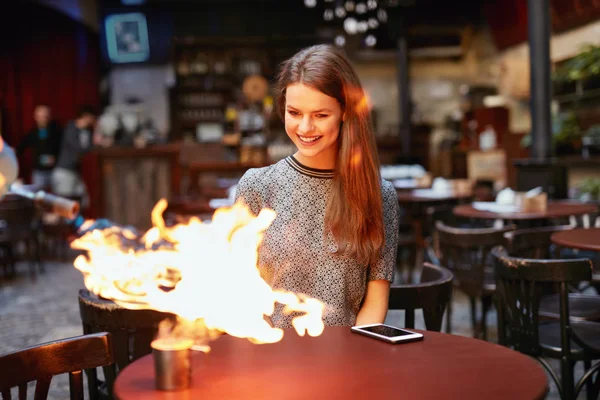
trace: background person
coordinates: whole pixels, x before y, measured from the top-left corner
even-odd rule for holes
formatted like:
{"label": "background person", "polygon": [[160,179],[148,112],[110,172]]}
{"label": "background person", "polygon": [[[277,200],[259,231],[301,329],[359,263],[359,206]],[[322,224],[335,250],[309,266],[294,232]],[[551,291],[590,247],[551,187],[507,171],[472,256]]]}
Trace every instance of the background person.
{"label": "background person", "polygon": [[71,198],[79,198],[84,208],[87,204],[87,191],[81,175],[81,161],[84,155],[93,148],[93,132],[96,121],[97,113],[91,106],[82,106],[75,119],[68,123],[64,131],[59,158],[52,175],[52,188],[54,193],[60,196]]}
{"label": "background person", "polygon": [[46,189],[51,187],[51,181],[52,171],[56,164],[59,155],[62,135],[60,129],[57,124],[52,121],[51,110],[49,105],[41,104],[35,107],[33,115],[35,123],[35,127],[30,130],[16,148],[18,158],[21,158],[27,149],[32,149],[33,168],[32,173],[32,184],[39,189]]}

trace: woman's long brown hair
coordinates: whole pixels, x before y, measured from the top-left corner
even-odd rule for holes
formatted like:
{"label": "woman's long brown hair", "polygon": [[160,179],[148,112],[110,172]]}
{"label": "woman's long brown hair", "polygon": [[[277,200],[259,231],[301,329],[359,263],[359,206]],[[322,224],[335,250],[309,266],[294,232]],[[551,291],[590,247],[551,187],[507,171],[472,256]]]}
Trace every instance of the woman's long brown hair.
{"label": "woman's long brown hair", "polygon": [[343,112],[343,121],[337,143],[338,149],[332,195],[328,200],[325,218],[325,226],[331,229],[341,253],[354,257],[360,262],[366,264],[375,262],[384,243],[384,232],[379,161],[373,132],[368,100],[357,76],[349,61],[340,51],[329,45],[317,45],[302,50],[282,64],[277,83],[276,93],[278,113],[284,118],[287,86],[296,83],[302,83],[338,100]]}

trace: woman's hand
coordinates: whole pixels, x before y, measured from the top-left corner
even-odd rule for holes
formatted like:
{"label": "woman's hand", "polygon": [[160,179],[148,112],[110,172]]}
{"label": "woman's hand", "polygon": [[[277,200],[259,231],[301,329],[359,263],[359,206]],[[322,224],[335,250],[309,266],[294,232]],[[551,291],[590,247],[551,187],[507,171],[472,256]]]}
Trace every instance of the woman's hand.
{"label": "woman's hand", "polygon": [[367,285],[367,291],[361,308],[358,313],[355,325],[362,325],[379,323],[383,323],[386,317],[388,308],[390,286],[390,282],[386,280],[376,280],[374,281],[369,281]]}

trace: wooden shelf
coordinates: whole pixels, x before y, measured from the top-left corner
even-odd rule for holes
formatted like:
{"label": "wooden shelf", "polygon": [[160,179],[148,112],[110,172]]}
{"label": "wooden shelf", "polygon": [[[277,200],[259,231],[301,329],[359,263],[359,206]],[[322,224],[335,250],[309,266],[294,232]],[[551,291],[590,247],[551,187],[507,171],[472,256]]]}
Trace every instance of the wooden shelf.
{"label": "wooden shelf", "polygon": [[582,101],[596,100],[600,103],[600,89],[591,89],[587,90],[584,90],[581,94],[575,93],[559,95],[552,98],[561,104],[565,104],[577,102]]}
{"label": "wooden shelf", "polygon": [[213,119],[208,119],[195,121],[195,120],[191,121],[185,120],[180,120],[180,126],[187,128],[195,128],[198,124],[207,123],[219,123],[223,122],[223,118],[215,118]]}

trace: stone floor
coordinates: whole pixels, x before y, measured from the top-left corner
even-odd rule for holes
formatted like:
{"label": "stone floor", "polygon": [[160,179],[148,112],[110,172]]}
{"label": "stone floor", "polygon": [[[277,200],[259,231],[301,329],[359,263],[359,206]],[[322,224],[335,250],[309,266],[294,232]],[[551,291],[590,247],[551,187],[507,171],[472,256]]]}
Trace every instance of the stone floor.
{"label": "stone floor", "polygon": [[[0,281],[0,355],[32,345],[82,334],[77,298],[78,289],[83,288],[82,275],[69,263],[46,262],[46,272],[35,280],[31,279],[26,265],[19,265],[17,278],[9,281]],[[454,334],[472,336],[469,311],[468,299],[459,293],[455,293],[453,319]],[[68,399],[68,379],[66,375],[53,378],[49,399]],[[390,311],[386,322],[398,326],[403,326],[403,317],[401,311]],[[496,342],[496,313],[492,311],[488,320],[490,341]],[[550,385],[550,399],[559,399],[554,385]],[[422,319],[417,313],[416,329],[423,328]],[[33,398],[33,391],[29,390],[29,398]],[[581,370],[576,374],[581,377]]]}

